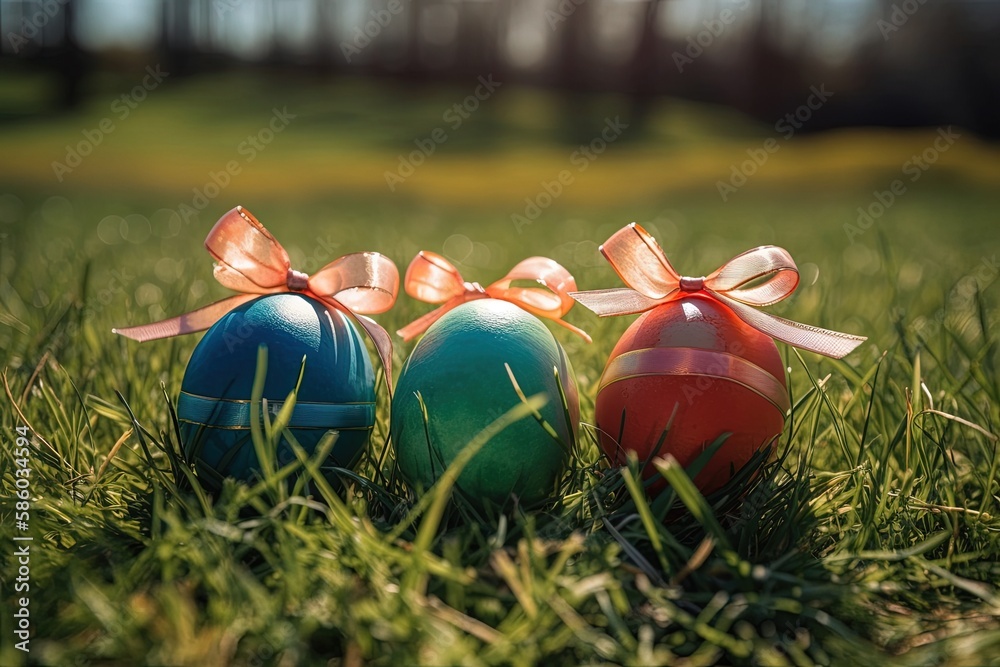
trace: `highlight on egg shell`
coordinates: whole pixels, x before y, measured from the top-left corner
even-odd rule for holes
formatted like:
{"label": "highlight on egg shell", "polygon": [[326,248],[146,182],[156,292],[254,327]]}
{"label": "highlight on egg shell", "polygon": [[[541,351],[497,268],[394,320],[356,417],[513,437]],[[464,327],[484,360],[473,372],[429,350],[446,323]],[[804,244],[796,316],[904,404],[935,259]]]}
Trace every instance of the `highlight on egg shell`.
{"label": "highlight on egg shell", "polygon": [[[428,490],[463,448],[490,423],[520,402],[507,371],[508,366],[526,397],[542,393],[548,400],[540,415],[557,433],[556,439],[534,418],[521,419],[494,436],[471,460],[457,478],[457,493],[477,506],[510,506],[513,495],[523,505],[533,505],[551,497],[565,469],[579,421],[579,401],[573,372],[564,350],[538,318],[503,300],[483,298],[456,307],[431,326],[416,345],[399,376],[392,402],[391,435],[400,474],[418,493]],[[426,408],[426,424],[420,401]]]}
{"label": "highlight on egg shell", "polygon": [[[625,464],[627,451],[635,451],[640,460],[671,454],[685,468],[723,434],[731,434],[694,480],[704,495],[719,489],[763,447],[769,444],[782,432],[789,403],[782,360],[772,339],[742,322],[724,303],[702,295],[692,295],[665,303],[644,313],[628,328],[615,347],[602,374],[596,401],[596,418],[602,450],[614,464]],[[676,407],[676,414],[659,452],[655,451]],[[665,486],[661,481],[649,490],[655,495]],[[647,474],[655,474],[654,466],[647,466]]]}
{"label": "highlight on egg shell", "polygon": [[[296,386],[304,357],[305,368],[288,428],[310,457],[325,434],[336,431],[336,442],[320,469],[332,484],[337,482],[331,468],[353,466],[366,445],[375,420],[374,371],[361,336],[346,315],[302,294],[285,293],[259,297],[228,312],[206,332],[191,356],[184,376],[177,412],[185,455],[193,462],[201,482],[209,489],[218,490],[226,476],[249,482],[260,475],[261,466],[251,440],[250,411],[262,407],[250,403],[259,346],[267,347],[267,366],[263,395],[273,416]],[[284,436],[278,446],[273,467],[278,469],[297,458]]]}

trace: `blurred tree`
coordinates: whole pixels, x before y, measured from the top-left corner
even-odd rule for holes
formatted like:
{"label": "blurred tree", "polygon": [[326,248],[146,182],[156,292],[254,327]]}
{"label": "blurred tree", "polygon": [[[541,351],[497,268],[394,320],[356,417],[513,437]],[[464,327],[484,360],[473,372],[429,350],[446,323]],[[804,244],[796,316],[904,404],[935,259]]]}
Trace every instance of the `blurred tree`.
{"label": "blurred tree", "polygon": [[660,43],[657,26],[659,14],[664,4],[664,0],[646,0],[643,15],[638,25],[638,34],[630,65],[631,122],[639,129],[644,126],[653,101],[658,95],[671,89],[667,73],[675,70],[662,66],[659,48]]}
{"label": "blurred tree", "polygon": [[503,20],[507,12],[509,2],[457,2],[458,19],[456,46],[458,56],[455,60],[456,68],[467,78],[492,73],[496,74],[498,70],[496,65],[499,58],[499,40],[503,33]]}
{"label": "blurred tree", "polygon": [[782,0],[757,0],[756,20],[750,33],[742,60],[743,76],[728,76],[728,82],[739,87],[739,96],[733,101],[740,108],[759,118],[773,122],[774,117],[786,111],[790,104],[795,105],[800,103],[799,99],[813,82],[802,82],[801,67],[805,54],[792,54],[780,47],[784,20]]}
{"label": "blurred tree", "polygon": [[92,57],[82,48],[78,38],[78,0],[66,0],[44,4],[33,0],[8,0],[0,4],[0,14],[5,20],[0,32],[3,42],[0,53],[11,67],[41,71],[54,78],[53,95],[46,103],[58,110],[75,110],[84,99],[86,80],[92,68]]}
{"label": "blurred tree", "polygon": [[407,23],[407,65],[405,72],[409,78],[418,80],[426,78],[428,74],[427,69],[423,66],[422,49],[421,20],[426,0],[410,0],[406,9]]}
{"label": "blurred tree", "polygon": [[330,72],[336,69],[342,55],[336,43],[335,34],[336,36],[335,6],[322,0],[315,0],[314,5],[314,19],[316,27],[316,38],[313,51],[313,63],[322,71]]}
{"label": "blurred tree", "polygon": [[51,23],[59,31],[54,40],[53,59],[60,82],[57,98],[57,108],[67,110],[76,109],[83,100],[84,81],[90,70],[90,59],[80,46],[76,34],[76,20],[78,8],[78,0],[67,0],[58,7]]}
{"label": "blurred tree", "polygon": [[555,36],[556,51],[550,78],[551,83],[562,90],[563,102],[562,122],[559,131],[567,143],[590,142],[595,128],[590,112],[591,97],[588,93],[596,89],[591,62],[594,40],[592,32],[593,14],[593,5],[587,0],[578,4],[567,0],[558,5],[558,9],[546,11],[546,20]]}
{"label": "blurred tree", "polygon": [[161,0],[162,16],[160,30],[161,48],[166,65],[172,76],[183,76],[193,72],[193,59],[196,48],[196,44],[192,29],[191,17],[192,13],[192,0]]}

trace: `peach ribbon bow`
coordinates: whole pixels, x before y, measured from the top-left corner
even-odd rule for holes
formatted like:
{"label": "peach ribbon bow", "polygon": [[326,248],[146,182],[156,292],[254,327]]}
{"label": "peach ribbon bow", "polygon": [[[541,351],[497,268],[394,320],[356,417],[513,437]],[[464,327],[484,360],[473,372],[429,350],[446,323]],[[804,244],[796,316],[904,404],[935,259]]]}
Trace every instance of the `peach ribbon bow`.
{"label": "peach ribbon bow", "polygon": [[747,251],[733,258],[706,277],[682,277],[674,269],[656,240],[638,224],[632,223],[615,233],[599,249],[628,287],[570,293],[572,298],[602,317],[643,312],[691,293],[705,294],[729,306],[741,320],[766,335],[794,346],[838,359],[846,355],[865,341],[865,337],[828,330],[788,320],[756,309],[779,302],[792,294],[799,281],[798,270],[789,253],[780,247],[764,246]]}
{"label": "peach ribbon bow", "polygon": [[283,247],[252,214],[239,205],[221,217],[207,236],[204,246],[216,260],[214,276],[220,284],[241,293],[180,316],[154,323],[113,330],[117,334],[142,342],[205,330],[233,309],[262,295],[290,292],[301,293],[347,315],[361,326],[374,343],[391,388],[392,339],[382,327],[363,315],[386,312],[394,305],[399,288],[399,273],[391,259],[374,252],[353,253],[338,258],[311,276],[291,268],[289,256]]}
{"label": "peach ribbon bow", "polygon": [[[422,333],[447,312],[464,303],[482,298],[493,298],[508,301],[537,316],[550,319],[576,333],[589,342],[591,338],[582,330],[561,319],[575,303],[568,293],[577,288],[574,278],[566,269],[552,259],[541,257],[531,257],[516,264],[506,276],[484,288],[478,283],[466,282],[456,268],[447,259],[433,252],[421,251],[409,265],[404,281],[404,288],[407,294],[421,301],[443,305],[396,331],[407,342]],[[529,280],[537,283],[543,287],[512,287],[514,280]]]}

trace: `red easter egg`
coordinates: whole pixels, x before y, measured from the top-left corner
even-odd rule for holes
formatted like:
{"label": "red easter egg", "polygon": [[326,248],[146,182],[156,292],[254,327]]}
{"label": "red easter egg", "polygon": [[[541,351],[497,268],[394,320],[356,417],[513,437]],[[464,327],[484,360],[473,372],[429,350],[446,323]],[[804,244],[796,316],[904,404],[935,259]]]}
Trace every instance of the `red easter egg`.
{"label": "red easter egg", "polygon": [[[732,433],[694,481],[705,495],[719,489],[761,448],[781,433],[789,404],[782,361],[772,339],[741,321],[728,306],[706,295],[695,294],[663,304],[645,313],[630,326],[614,348],[602,376],[596,401],[596,418],[602,449],[613,463],[624,464],[627,450],[635,451],[641,461],[650,458],[667,426],[676,404],[677,414],[658,455],[672,454],[685,468],[723,433]],[[666,485],[660,484],[651,489],[655,493]]]}

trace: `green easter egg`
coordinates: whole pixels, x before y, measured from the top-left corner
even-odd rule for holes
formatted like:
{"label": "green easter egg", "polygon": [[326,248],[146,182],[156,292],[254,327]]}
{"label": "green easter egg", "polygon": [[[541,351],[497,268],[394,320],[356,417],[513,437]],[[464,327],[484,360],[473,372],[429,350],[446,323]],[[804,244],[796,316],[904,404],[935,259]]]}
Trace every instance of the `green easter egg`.
{"label": "green easter egg", "polygon": [[[505,505],[512,494],[528,506],[551,497],[564,470],[579,420],[578,395],[571,367],[563,349],[540,319],[503,300],[481,299],[458,306],[433,324],[419,341],[400,374],[392,403],[391,432],[400,473],[418,492],[428,489],[460,452],[482,429],[520,402],[504,364],[508,365],[526,397],[541,393],[549,398],[540,415],[558,434],[558,442],[531,416],[512,424],[489,441],[463,470],[456,483],[461,493],[478,505]],[[418,391],[428,412],[426,425],[417,395]],[[570,416],[568,421],[561,394],[565,394]],[[556,375],[557,368],[564,389],[561,393]]]}

